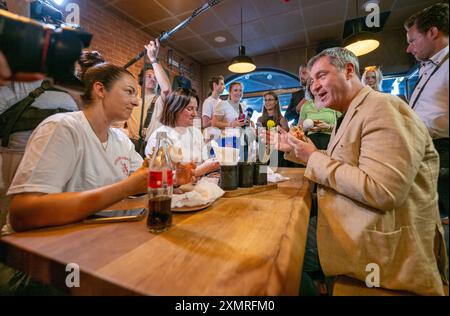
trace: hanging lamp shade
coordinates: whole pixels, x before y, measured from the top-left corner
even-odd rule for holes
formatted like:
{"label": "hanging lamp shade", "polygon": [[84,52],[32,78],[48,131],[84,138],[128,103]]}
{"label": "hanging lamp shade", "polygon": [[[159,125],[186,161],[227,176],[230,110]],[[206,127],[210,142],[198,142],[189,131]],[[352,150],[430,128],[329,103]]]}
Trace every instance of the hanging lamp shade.
{"label": "hanging lamp shade", "polygon": [[242,10],[242,6],[241,9],[241,44],[239,47],[239,52],[238,56],[234,57],[231,61],[228,67],[228,71],[235,73],[246,73],[254,71],[256,68],[256,66],[251,58],[245,54],[245,47],[243,44],[243,33]]}
{"label": "hanging lamp shade", "polygon": [[358,33],[348,38],[345,42],[345,48],[351,51],[357,56],[361,56],[369,53],[377,49],[380,44],[378,40],[374,39],[370,33],[364,32],[358,32]]}
{"label": "hanging lamp shade", "polygon": [[[343,39],[344,37],[344,47],[352,52],[357,56],[361,56],[369,53],[375,50],[380,46],[380,42],[375,38],[374,33],[382,30],[386,21],[389,16],[390,12],[384,12],[379,15],[379,26],[371,25],[367,25],[366,16],[358,17],[359,0],[355,0],[355,7],[356,11],[355,14],[356,18],[354,19],[345,21]],[[364,3],[363,8],[365,8],[367,4],[374,1],[369,0]]]}
{"label": "hanging lamp shade", "polygon": [[228,67],[229,71],[233,72],[234,73],[246,73],[254,71],[256,68],[256,66],[251,58],[251,57],[245,55],[245,46],[240,46],[239,49],[239,55],[233,58],[230,63]]}

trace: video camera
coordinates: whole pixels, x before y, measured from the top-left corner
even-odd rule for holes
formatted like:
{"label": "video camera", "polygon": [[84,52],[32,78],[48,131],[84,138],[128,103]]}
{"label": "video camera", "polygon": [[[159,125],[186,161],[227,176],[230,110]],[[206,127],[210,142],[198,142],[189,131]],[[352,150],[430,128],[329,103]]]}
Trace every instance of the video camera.
{"label": "video camera", "polygon": [[61,12],[50,5],[45,1],[36,1],[31,3],[30,8],[31,16],[40,20],[54,23],[55,25],[41,23],[31,19],[16,15],[4,10],[0,10],[0,49],[5,56],[13,73],[20,72],[37,72],[44,73],[53,80],[54,85],[81,92],[84,84],[75,76],[75,63],[79,58],[83,49],[90,45],[92,35],[84,31],[78,26],[63,23]]}

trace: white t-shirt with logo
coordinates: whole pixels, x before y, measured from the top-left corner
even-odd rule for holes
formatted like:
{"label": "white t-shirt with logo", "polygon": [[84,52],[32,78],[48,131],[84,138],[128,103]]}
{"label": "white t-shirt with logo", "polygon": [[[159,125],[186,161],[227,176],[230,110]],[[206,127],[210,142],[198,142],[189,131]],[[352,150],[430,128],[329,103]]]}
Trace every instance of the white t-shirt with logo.
{"label": "white t-shirt with logo", "polygon": [[27,145],[25,153],[10,187],[7,195],[29,192],[45,193],[78,192],[89,190],[116,183],[124,179],[141,166],[143,159],[135,150],[133,144],[123,132],[114,128],[108,129],[108,140],[104,148],[89,123],[83,112],[79,111],[70,113],[57,114],[46,119],[34,130]]}
{"label": "white t-shirt with logo", "polygon": [[214,115],[215,109],[219,102],[221,101],[220,98],[216,99],[215,99],[211,96],[204,101],[202,109],[202,115],[206,116],[211,119],[212,119],[213,115]]}

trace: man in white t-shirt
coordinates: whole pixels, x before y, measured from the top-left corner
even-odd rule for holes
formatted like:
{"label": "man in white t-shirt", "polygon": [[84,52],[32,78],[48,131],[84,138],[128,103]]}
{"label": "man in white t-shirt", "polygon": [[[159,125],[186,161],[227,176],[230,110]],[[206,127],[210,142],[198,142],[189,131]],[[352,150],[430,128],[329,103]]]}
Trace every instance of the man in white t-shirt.
{"label": "man in white t-shirt", "polygon": [[213,76],[209,81],[209,86],[211,90],[211,95],[204,101],[202,109],[202,127],[207,128],[211,126],[211,122],[217,105],[220,101],[219,97],[223,92],[225,88],[224,80],[224,76]]}

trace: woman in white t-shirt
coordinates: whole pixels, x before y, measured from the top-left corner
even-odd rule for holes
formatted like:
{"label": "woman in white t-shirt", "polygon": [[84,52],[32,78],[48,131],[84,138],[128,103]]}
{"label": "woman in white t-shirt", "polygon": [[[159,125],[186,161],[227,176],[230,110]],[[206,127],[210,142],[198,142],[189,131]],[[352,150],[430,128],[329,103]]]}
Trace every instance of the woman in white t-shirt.
{"label": "woman in white t-shirt", "polygon": [[242,83],[238,82],[234,82],[229,87],[230,91],[228,100],[224,100],[219,102],[215,109],[214,115],[212,121],[212,126],[219,128],[219,129],[243,127],[246,123],[243,117],[246,110],[245,104],[240,103],[243,93],[243,87]]}
{"label": "woman in white t-shirt", "polygon": [[41,227],[61,225],[79,221],[93,213],[103,209],[131,195],[146,192],[147,170],[141,167],[143,159],[134,151],[134,146],[124,133],[110,126],[113,121],[127,120],[133,108],[138,105],[136,94],[137,89],[134,77],[127,71],[120,67],[105,63],[90,68],[84,75],[85,93],[82,98],[84,103],[82,111],[55,115],[46,119],[35,129],[28,143],[24,156],[7,194],[13,195],[10,210],[10,222],[14,230],[19,231]]}
{"label": "woman in white t-shirt", "polygon": [[233,146],[240,149],[240,160],[247,161],[250,157],[248,148],[255,139],[256,137],[256,133],[254,129],[254,124],[246,114],[247,110],[246,106],[240,102],[243,95],[243,85],[239,82],[234,82],[229,85],[230,92],[228,100],[219,102],[216,108],[212,122],[212,126],[213,126],[222,130],[222,142],[224,139],[237,137],[240,139],[240,143],[235,145],[233,139]]}
{"label": "woman in white t-shirt", "polygon": [[162,131],[166,132],[174,148],[180,148],[182,152],[181,163],[196,163],[196,167],[194,171],[194,176],[199,177],[207,173],[217,170],[220,166],[218,162],[213,159],[207,159],[209,158],[201,130],[197,127],[193,126],[194,120],[197,116],[199,99],[196,93],[190,89],[178,88],[169,95],[164,105],[162,116],[160,121],[163,125],[153,132],[148,141],[145,151],[146,156],[151,154],[156,146],[156,137],[157,133]]}

